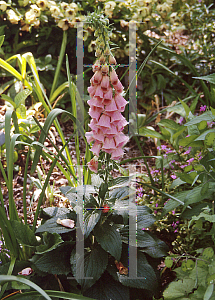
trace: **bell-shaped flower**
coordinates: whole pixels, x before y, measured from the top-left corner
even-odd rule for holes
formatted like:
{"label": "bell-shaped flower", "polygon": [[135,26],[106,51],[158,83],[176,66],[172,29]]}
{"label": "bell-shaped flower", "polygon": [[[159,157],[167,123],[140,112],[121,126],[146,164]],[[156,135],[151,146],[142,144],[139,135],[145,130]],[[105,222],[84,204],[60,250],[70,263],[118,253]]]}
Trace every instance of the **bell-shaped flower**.
{"label": "bell-shaped flower", "polygon": [[101,149],[102,145],[102,143],[95,142],[91,149],[91,151],[92,151],[94,155],[99,156],[99,153]]}
{"label": "bell-shaped flower", "polygon": [[102,114],[100,118],[98,124],[97,122],[97,127],[101,128],[102,130],[103,126],[105,128],[110,128],[110,117],[106,114]]}
{"label": "bell-shaped flower", "polygon": [[97,84],[97,85],[101,83],[102,79],[102,74],[100,69],[98,72],[97,70],[93,76],[90,81],[92,85]]}
{"label": "bell-shaped flower", "polygon": [[97,173],[98,171],[98,158],[99,157],[95,156],[90,160],[91,161],[87,163],[89,169],[93,172]]}
{"label": "bell-shaped flower", "polygon": [[99,97],[99,98],[103,99],[103,96],[104,94],[101,88],[101,85],[98,85],[96,88],[95,94],[94,95],[95,97]]}
{"label": "bell-shaped flower", "polygon": [[103,92],[109,91],[108,90],[110,86],[109,76],[105,75],[104,75],[101,82],[101,88]]}
{"label": "bell-shaped flower", "polygon": [[111,159],[115,160],[119,160],[123,155],[124,153],[122,149],[123,148],[117,148],[112,152],[111,157]]}
{"label": "bell-shaped flower", "polygon": [[125,106],[126,106],[128,102],[123,98],[121,94],[116,93],[114,99],[116,103],[116,105],[119,111],[122,112],[125,110]]}
{"label": "bell-shaped flower", "polygon": [[92,106],[91,106],[89,110],[89,114],[92,118],[97,120],[98,121],[100,117],[101,113],[103,110],[103,109],[98,107]]}

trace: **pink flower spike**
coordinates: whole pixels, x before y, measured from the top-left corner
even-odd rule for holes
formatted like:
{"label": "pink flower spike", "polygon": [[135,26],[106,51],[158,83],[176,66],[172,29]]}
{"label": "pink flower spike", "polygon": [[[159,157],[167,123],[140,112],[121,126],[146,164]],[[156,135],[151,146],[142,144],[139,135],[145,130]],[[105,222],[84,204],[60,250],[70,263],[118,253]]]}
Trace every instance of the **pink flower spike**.
{"label": "pink flower spike", "polygon": [[97,173],[98,171],[98,158],[99,157],[95,156],[90,160],[91,161],[87,163],[89,169],[93,172]]}
{"label": "pink flower spike", "polygon": [[123,150],[121,149],[123,148],[118,148],[112,152],[111,159],[115,160],[119,160],[124,154]]}
{"label": "pink flower spike", "polygon": [[[112,88],[107,89],[109,90],[104,94],[104,100],[112,100],[113,98],[112,94],[113,94]],[[108,103],[104,105],[110,104]]]}
{"label": "pink flower spike", "polygon": [[110,128],[110,117],[108,115],[104,114],[102,114],[100,118],[98,124],[97,122],[97,127],[98,127],[102,129],[103,127],[108,128]]}
{"label": "pink flower spike", "polygon": [[110,77],[106,75],[104,76],[103,77],[101,83],[101,88],[103,92],[107,92],[110,86],[109,78]]}
{"label": "pink flower spike", "polygon": [[92,151],[94,155],[99,156],[99,153],[101,149],[102,144],[97,142],[95,142],[93,146],[90,150]]}
{"label": "pink flower spike", "polygon": [[116,85],[117,84],[119,80],[117,75],[114,69],[110,72],[110,80],[113,85]]}

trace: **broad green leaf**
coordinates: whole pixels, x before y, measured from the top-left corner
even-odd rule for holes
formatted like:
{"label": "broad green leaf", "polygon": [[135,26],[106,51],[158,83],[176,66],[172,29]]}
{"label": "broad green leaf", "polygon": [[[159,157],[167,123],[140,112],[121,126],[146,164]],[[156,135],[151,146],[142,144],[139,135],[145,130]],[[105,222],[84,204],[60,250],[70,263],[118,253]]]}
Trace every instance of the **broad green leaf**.
{"label": "broad green leaf", "polygon": [[53,250],[58,247],[59,244],[63,243],[63,241],[60,235],[56,233],[51,234],[47,232],[44,232],[43,235],[43,244],[40,245],[36,247],[36,250],[35,254],[45,254],[43,253],[49,252]]}
{"label": "broad green leaf", "polygon": [[146,247],[140,249],[141,252],[144,252],[151,256],[151,257],[156,258],[160,258],[166,256],[169,250],[169,248],[165,242],[160,240],[155,236],[151,235],[153,238],[156,244],[154,246],[150,246]]}
{"label": "broad green leaf", "polygon": [[214,132],[209,132],[205,137],[204,143],[207,147],[211,147],[215,141],[215,132],[213,131]]}
{"label": "broad green leaf", "polygon": [[173,258],[168,256],[169,257],[166,257],[164,262],[166,267],[169,268],[171,268],[173,265]]}
{"label": "broad green leaf", "polygon": [[120,260],[122,248],[122,243],[120,234],[117,230],[116,226],[111,224],[106,221],[106,222],[102,224],[95,227],[94,232],[95,237],[97,241],[106,252],[108,252],[118,261]]}
{"label": "broad green leaf", "polygon": [[113,179],[108,182],[108,186],[110,187],[118,185],[122,185],[127,183],[128,184],[130,179],[132,178],[128,176],[120,176],[122,177],[118,177]]}
{"label": "broad green leaf", "polygon": [[85,238],[87,238],[98,222],[101,216],[101,210],[93,210],[95,211],[89,210],[84,213],[84,230],[83,235],[84,233]]}
{"label": "broad green leaf", "polygon": [[86,295],[93,298],[93,299],[112,300],[130,300],[129,292],[129,288],[125,286],[124,286],[119,282],[115,281],[112,276],[107,273],[106,273],[102,275],[102,276],[97,282],[84,293],[84,295]]}
{"label": "broad green leaf", "polygon": [[140,136],[144,136],[153,138],[157,138],[160,139],[165,140],[163,136],[161,134],[154,130],[150,129],[146,127],[143,127],[139,129],[139,134]]}
{"label": "broad green leaf", "polygon": [[172,300],[188,296],[193,290],[195,286],[195,281],[191,279],[187,278],[182,279],[184,280],[179,280],[175,282],[171,282],[169,286],[164,290],[164,294],[163,295],[165,300]]}
{"label": "broad green leaf", "polygon": [[196,282],[197,280],[198,284],[198,285],[203,286],[207,286],[207,282],[208,270],[204,268],[197,266],[197,267],[195,266],[191,272],[190,271],[189,278]]}
{"label": "broad green leaf", "polygon": [[183,126],[182,126],[178,124],[174,121],[169,119],[163,119],[157,124],[160,125],[161,125],[168,128],[175,130],[177,130],[177,131],[182,129]]}
{"label": "broad green leaf", "polygon": [[68,228],[61,225],[57,224],[57,219],[59,219],[55,217],[48,220],[43,224],[39,226],[36,230],[36,234],[39,233],[44,232],[55,233],[59,234],[71,232],[72,231],[76,229],[74,228]]}
{"label": "broad green leaf", "polygon": [[[79,255],[73,251],[71,255],[70,262],[72,266],[72,272],[77,281],[81,286],[84,291],[91,287],[95,282],[99,279],[106,269],[108,262],[108,254],[99,244],[94,247],[90,250],[92,251],[85,252],[84,257]],[[85,279],[84,279],[80,276],[81,270],[83,270]]]}
{"label": "broad green leaf", "polygon": [[28,246],[33,247],[38,245],[38,242],[34,233],[29,227],[30,226],[26,225],[19,221],[13,220],[14,221],[10,221],[13,228],[13,230],[17,239],[20,244],[24,246]]}
{"label": "broad green leaf", "polygon": [[[127,275],[123,275],[118,272],[117,273],[118,280],[124,285],[129,287],[145,289],[155,292],[157,288],[157,279],[154,271],[152,267],[148,262],[144,254],[143,253],[138,251],[137,254],[137,277],[135,278],[129,278],[129,274]],[[121,261],[125,267],[128,267],[128,258],[126,261],[126,258],[124,262],[124,260]],[[140,279],[137,278],[140,277]]]}
{"label": "broad green leaf", "polygon": [[185,124],[183,125],[186,126],[187,126],[187,127],[191,125],[199,124],[202,121],[207,121],[211,122],[215,120],[215,116],[213,115],[211,111],[206,111],[208,112],[205,112],[202,114],[198,116],[194,116],[196,117]]}
{"label": "broad green leaf", "polygon": [[43,215],[50,217],[62,218],[62,216],[64,216],[70,213],[72,211],[65,207],[46,207],[48,208],[44,208],[43,207],[41,216],[43,219]]}
{"label": "broad green leaf", "polygon": [[[146,231],[141,230],[137,229],[136,231],[129,230],[129,226],[127,225],[121,229],[120,233],[122,237],[122,241],[127,244],[129,243],[130,246],[134,246],[146,248],[147,247],[153,247],[157,245],[157,244],[154,238]],[[135,241],[129,241],[129,234],[133,234],[133,236],[137,236],[136,237]]]}
{"label": "broad green leaf", "polygon": [[10,275],[0,275],[0,282],[1,284],[5,282],[12,281],[17,281],[19,282],[27,285],[34,289],[44,297],[44,298],[48,300],[52,300],[46,293],[46,292],[42,290],[39,286],[29,280],[27,280],[27,279],[16,276]]}
{"label": "broad green leaf", "polygon": [[16,104],[18,108],[20,106],[18,105],[25,103],[25,101],[27,98],[32,92],[31,90],[25,89],[24,90],[20,92],[15,96],[14,101]]}
{"label": "broad green leaf", "polygon": [[193,142],[198,136],[199,135],[191,135],[193,136],[189,136],[179,140],[179,145],[182,146],[186,147],[190,145],[192,141]]}
{"label": "broad green leaf", "polygon": [[213,295],[214,287],[214,283],[211,284],[210,283],[206,290],[204,296],[204,300],[208,300],[211,299],[212,293]]}
{"label": "broad green leaf", "polygon": [[51,274],[62,274],[66,275],[71,272],[70,260],[71,250],[72,252],[71,244],[64,242],[64,244],[51,251],[46,253],[42,255],[38,255],[38,254],[33,257],[33,261],[35,259],[34,263],[38,269],[44,272]]}

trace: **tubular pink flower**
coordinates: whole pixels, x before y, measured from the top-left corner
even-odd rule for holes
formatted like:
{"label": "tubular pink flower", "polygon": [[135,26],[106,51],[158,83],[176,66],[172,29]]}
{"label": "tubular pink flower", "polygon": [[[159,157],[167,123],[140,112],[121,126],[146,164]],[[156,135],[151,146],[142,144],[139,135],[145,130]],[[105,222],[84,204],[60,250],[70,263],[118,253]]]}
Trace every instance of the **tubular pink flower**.
{"label": "tubular pink flower", "polygon": [[102,91],[107,92],[110,86],[109,77],[110,76],[104,75],[101,82],[101,87]]}
{"label": "tubular pink flower", "polygon": [[125,106],[126,106],[128,102],[122,97],[122,95],[117,93],[114,98],[116,103],[116,105],[119,111],[122,112],[125,110]]}
{"label": "tubular pink flower", "polygon": [[98,72],[97,70],[93,76],[90,81],[92,85],[94,84],[98,84],[97,85],[101,83],[102,78],[102,74],[100,70]]}
{"label": "tubular pink flower", "polygon": [[113,85],[115,89],[118,93],[122,93],[123,89],[123,87],[122,83],[118,80],[117,84],[115,85]]}
{"label": "tubular pink flower", "polygon": [[100,118],[98,124],[97,122],[97,127],[98,127],[102,129],[103,127],[108,128],[110,128],[110,117],[108,115],[104,114],[102,114]]}
{"label": "tubular pink flower", "polygon": [[122,147],[128,142],[129,138],[122,133],[119,134],[114,137],[116,145],[116,147]]}
{"label": "tubular pink flower", "polygon": [[103,109],[104,109],[104,105],[101,100],[100,98],[94,97],[87,101],[88,105],[91,106],[99,107]]}
{"label": "tubular pink flower", "polygon": [[115,149],[116,147],[116,146],[115,142],[113,138],[108,138],[106,137],[104,141],[102,149],[109,150]]}
{"label": "tubular pink flower", "polygon": [[91,147],[91,151],[92,151],[94,155],[99,156],[99,153],[101,149],[102,145],[102,143],[95,142],[92,148]]}
{"label": "tubular pink flower", "polygon": [[117,111],[117,107],[115,102],[113,98],[110,104],[105,106],[105,110],[106,112],[110,112]]}
{"label": "tubular pink flower", "polygon": [[118,148],[116,149],[112,152],[111,159],[115,160],[119,160],[123,155],[124,153],[122,149],[123,148]]}
{"label": "tubular pink flower", "polygon": [[110,72],[110,80],[113,85],[116,85],[118,83],[118,79],[119,80],[117,75],[114,69]]}
{"label": "tubular pink flower", "polygon": [[98,171],[98,158],[99,157],[95,156],[90,160],[91,161],[87,163],[89,169],[93,172],[97,173]]}
{"label": "tubular pink flower", "polygon": [[91,97],[93,97],[96,91],[97,87],[96,85],[94,86],[90,85],[92,86],[88,87],[88,93],[89,93]]}
{"label": "tubular pink flower", "polygon": [[103,99],[103,96],[104,94],[101,88],[101,85],[98,85],[96,88],[95,94],[94,95],[95,97],[99,97],[99,98]]}
{"label": "tubular pink flower", "polygon": [[98,121],[100,117],[101,113],[103,110],[103,109],[98,107],[92,106],[91,108],[90,106],[89,113],[89,114],[92,118],[97,120]]}

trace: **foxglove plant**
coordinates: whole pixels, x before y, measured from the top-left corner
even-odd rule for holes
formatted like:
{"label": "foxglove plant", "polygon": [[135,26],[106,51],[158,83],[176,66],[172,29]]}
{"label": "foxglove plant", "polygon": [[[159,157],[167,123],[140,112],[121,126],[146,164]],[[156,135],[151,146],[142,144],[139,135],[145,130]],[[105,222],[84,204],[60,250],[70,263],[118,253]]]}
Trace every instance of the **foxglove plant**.
{"label": "foxglove plant", "polygon": [[[122,148],[127,143],[129,138],[123,133],[123,129],[128,123],[122,113],[125,109],[127,102],[122,96],[123,90],[123,86],[118,77],[114,68],[116,61],[110,50],[109,43],[109,33],[107,27],[101,26],[95,31],[95,36],[97,36],[96,44],[98,45],[96,52],[97,59],[93,67],[94,74],[90,80],[91,84],[88,90],[91,99],[86,102],[90,105],[89,114],[91,118],[92,118],[89,125],[91,131],[86,133],[86,136],[88,143],[94,142],[91,150],[96,157],[98,157],[101,151],[111,155],[110,158],[113,160],[118,160],[123,156],[124,152]],[[88,164],[89,169],[95,172],[95,162],[97,165],[97,159],[93,158]]]}

